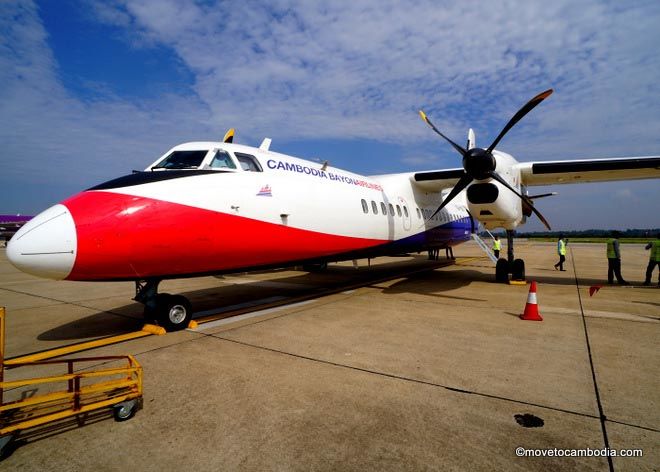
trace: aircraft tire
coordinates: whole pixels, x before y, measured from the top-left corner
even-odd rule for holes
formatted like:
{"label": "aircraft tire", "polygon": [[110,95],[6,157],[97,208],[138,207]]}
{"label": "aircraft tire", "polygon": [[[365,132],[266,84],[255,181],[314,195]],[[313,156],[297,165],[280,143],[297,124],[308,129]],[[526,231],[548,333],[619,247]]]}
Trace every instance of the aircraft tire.
{"label": "aircraft tire", "polygon": [[512,279],[518,281],[525,281],[525,265],[523,259],[515,259],[513,263],[512,270]]}
{"label": "aircraft tire", "polygon": [[180,295],[159,294],[157,300],[157,313],[159,325],[165,328],[169,332],[181,330],[187,328],[192,317],[192,307],[188,299]]}
{"label": "aircraft tire", "polygon": [[497,261],[496,268],[496,282],[501,283],[508,283],[509,278],[508,277],[509,272],[508,261],[505,259],[501,258]]}

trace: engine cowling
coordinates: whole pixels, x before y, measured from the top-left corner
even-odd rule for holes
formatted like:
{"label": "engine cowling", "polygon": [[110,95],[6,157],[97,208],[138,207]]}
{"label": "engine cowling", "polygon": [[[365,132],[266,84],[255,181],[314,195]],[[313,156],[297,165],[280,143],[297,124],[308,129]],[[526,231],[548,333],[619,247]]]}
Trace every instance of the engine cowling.
{"label": "engine cowling", "polygon": [[[496,180],[490,178],[474,181],[467,187],[466,194],[469,212],[476,218],[488,229],[500,227],[507,229],[514,229],[526,221],[523,212],[523,203],[520,198]],[[516,168],[517,161],[510,155],[495,151],[496,165],[496,171],[513,187],[520,191],[520,171]]]}

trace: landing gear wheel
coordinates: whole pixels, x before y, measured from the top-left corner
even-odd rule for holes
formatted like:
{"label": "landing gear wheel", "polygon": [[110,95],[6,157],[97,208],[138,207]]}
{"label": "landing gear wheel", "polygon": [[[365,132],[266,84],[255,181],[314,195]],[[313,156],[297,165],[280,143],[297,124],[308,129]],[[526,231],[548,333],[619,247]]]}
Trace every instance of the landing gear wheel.
{"label": "landing gear wheel", "polygon": [[137,411],[138,407],[138,399],[133,399],[118,404],[113,406],[113,411],[114,419],[119,422],[129,420],[134,416]]}
{"label": "landing gear wheel", "polygon": [[160,326],[164,327],[168,332],[181,330],[187,328],[189,323],[192,318],[192,307],[189,301],[184,297],[180,295],[159,294],[156,301],[157,309],[157,320]]}
{"label": "landing gear wheel", "polygon": [[508,283],[509,265],[506,259],[501,258],[497,261],[496,268],[496,282],[503,283]]}
{"label": "landing gear wheel", "polygon": [[525,281],[525,265],[523,259],[515,259],[512,266],[512,279],[518,281]]}

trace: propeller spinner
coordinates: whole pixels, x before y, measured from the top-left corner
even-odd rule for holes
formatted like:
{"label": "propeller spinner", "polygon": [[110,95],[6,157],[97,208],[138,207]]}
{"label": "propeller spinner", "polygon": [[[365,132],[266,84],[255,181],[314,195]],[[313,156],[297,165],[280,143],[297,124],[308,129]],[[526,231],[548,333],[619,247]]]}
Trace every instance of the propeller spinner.
{"label": "propeller spinner", "polygon": [[514,115],[487,149],[476,148],[466,149],[454,142],[438,130],[423,111],[419,111],[421,118],[439,135],[452,145],[462,157],[464,173],[447,197],[429,219],[434,217],[440,211],[459,193],[463,190],[474,180],[494,179],[517,195],[535,213],[548,229],[550,229],[549,223],[535,207],[528,197],[520,193],[506,182],[495,170],[496,166],[496,160],[492,152],[495,147],[511,128],[542,101],[552,94],[553,90],[549,89],[537,95],[528,102]]}

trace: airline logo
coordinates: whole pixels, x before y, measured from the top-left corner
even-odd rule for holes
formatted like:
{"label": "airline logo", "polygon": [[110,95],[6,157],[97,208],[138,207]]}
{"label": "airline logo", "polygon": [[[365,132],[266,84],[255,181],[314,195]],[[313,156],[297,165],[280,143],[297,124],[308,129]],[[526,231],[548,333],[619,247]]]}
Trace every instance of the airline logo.
{"label": "airline logo", "polygon": [[355,178],[321,170],[298,164],[270,159],[267,163],[268,168],[289,171],[313,176],[334,181],[339,181],[348,184],[369,188],[380,191],[383,190],[381,185]]}
{"label": "airline logo", "polygon": [[265,196],[272,197],[272,190],[270,186],[271,185],[266,185],[262,187],[256,195],[259,196]]}

